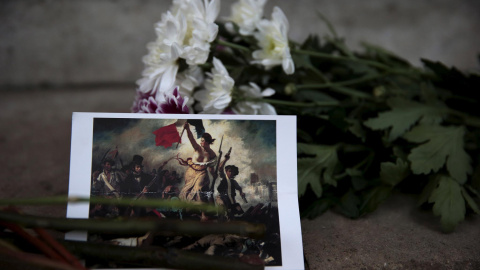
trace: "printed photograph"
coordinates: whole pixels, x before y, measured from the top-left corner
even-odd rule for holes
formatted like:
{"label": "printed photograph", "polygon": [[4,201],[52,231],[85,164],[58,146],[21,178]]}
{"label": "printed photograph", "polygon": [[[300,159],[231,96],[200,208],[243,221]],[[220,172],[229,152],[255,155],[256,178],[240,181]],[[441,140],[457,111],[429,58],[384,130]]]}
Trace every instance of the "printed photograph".
{"label": "printed photograph", "polygon": [[216,206],[218,210],[214,213],[188,209],[118,206],[91,204],[89,210],[89,218],[144,217],[185,221],[191,220],[214,223],[241,221],[265,224],[267,230],[264,239],[254,239],[233,235],[207,235],[202,237],[153,235],[148,234],[129,237],[116,237],[111,235],[89,234],[88,241],[97,242],[107,242],[122,246],[157,246],[236,258],[251,254],[258,254],[267,266],[282,266],[280,227],[277,196],[277,137],[276,120],[141,119],[134,118],[93,118],[93,130],[90,196],[108,198],[128,198],[138,200],[152,199],[173,200]]}

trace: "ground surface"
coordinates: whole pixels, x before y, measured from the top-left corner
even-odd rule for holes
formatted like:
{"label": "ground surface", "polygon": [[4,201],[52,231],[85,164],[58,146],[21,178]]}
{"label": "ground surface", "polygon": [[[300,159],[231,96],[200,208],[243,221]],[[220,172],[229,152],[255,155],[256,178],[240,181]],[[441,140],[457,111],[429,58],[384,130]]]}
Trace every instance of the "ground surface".
{"label": "ground surface", "polygon": [[[415,198],[404,195],[395,195],[387,201],[374,213],[357,220],[351,220],[330,211],[314,220],[302,220],[304,251],[308,269],[480,269],[480,217],[470,217],[452,234],[441,234],[438,220],[429,212],[423,212],[415,207]],[[94,112],[128,112],[134,95],[133,86],[119,89],[102,88],[89,90],[79,89],[71,91],[21,91],[1,93],[0,104],[0,162],[3,168],[0,172],[0,197],[19,198],[52,195],[66,195],[68,188],[69,162],[70,155],[71,115],[73,111]],[[26,207],[24,212],[47,216],[64,216],[66,211],[65,207]]]}

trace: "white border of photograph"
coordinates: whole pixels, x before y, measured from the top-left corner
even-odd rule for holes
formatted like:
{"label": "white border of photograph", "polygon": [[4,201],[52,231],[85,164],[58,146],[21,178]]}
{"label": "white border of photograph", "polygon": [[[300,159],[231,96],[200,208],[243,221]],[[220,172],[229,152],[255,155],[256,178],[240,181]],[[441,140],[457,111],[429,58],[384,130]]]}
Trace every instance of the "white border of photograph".
{"label": "white border of photograph", "polygon": [[[277,150],[277,189],[282,258],[282,266],[266,267],[264,269],[304,269],[302,239],[298,203],[297,180],[296,125],[296,116],[289,116],[267,115],[263,116],[245,115],[216,115],[194,114],[141,114],[119,113],[90,113],[74,112],[72,118],[71,154],[70,163],[69,197],[90,197],[91,166],[93,137],[93,118],[125,118],[148,119],[201,119],[224,120],[276,120]],[[89,205],[85,203],[69,203],[67,207],[67,218],[89,218]],[[68,240],[86,241],[87,237],[86,232],[70,232],[64,237]]]}

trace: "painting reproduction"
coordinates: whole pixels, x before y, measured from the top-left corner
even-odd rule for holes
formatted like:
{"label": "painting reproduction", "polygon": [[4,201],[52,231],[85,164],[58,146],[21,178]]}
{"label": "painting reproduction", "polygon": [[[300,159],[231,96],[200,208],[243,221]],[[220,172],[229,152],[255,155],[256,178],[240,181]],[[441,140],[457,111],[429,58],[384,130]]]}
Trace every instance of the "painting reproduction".
{"label": "painting reproduction", "polygon": [[113,114],[107,113],[74,113],[72,124],[72,145],[69,196],[87,196],[93,198],[145,200],[149,199],[184,202],[215,207],[216,211],[175,207],[146,207],[97,203],[83,204],[69,204],[66,217],[95,219],[110,218],[148,218],[182,222],[197,221],[207,224],[236,222],[241,221],[265,225],[266,231],[264,238],[257,239],[231,234],[208,234],[203,236],[150,234],[123,236],[109,234],[78,232],[67,235],[67,239],[134,247],[153,246],[237,258],[251,254],[258,255],[268,269],[303,269],[303,258],[297,196],[295,116],[246,116]]}

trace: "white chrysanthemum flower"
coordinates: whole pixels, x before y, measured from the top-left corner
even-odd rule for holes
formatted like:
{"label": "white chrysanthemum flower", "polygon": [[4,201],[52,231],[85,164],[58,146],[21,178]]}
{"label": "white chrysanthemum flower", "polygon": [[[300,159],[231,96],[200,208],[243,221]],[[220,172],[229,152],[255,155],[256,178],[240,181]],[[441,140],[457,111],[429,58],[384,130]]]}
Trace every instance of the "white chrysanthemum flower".
{"label": "white chrysanthemum flower", "polygon": [[[238,25],[239,29],[239,33],[242,35],[248,36],[252,35],[256,28],[257,23],[260,21],[263,15],[263,11],[266,0],[241,0],[231,5],[231,14],[228,20]],[[231,28],[227,22],[226,26]]]}
{"label": "white chrysanthemum flower", "polygon": [[199,91],[194,94],[194,98],[200,102],[197,105],[196,110],[201,111],[201,113],[216,114],[222,113],[224,109],[228,107],[232,99],[231,94],[234,84],[234,80],[229,76],[228,72],[220,60],[216,58],[213,58],[213,63],[214,67],[211,73],[207,73],[208,79],[206,79],[204,86],[206,88]]}
{"label": "white chrysanthemum flower", "polygon": [[145,93],[157,91],[157,95],[160,100],[164,99],[163,93],[173,87],[178,69],[178,60],[181,55],[183,50],[182,45],[184,37],[186,34],[186,21],[181,15],[175,16],[172,13],[168,12],[162,15],[162,20],[155,25],[157,41],[147,44],[148,54],[143,57],[145,68],[142,74],[143,78],[136,82],[139,86],[139,90]]}
{"label": "white chrysanthemum flower", "polygon": [[172,88],[179,68],[177,63],[179,52],[175,46],[168,47],[158,42],[158,39],[157,42],[149,43],[148,46],[150,53],[142,59],[146,66],[142,74],[143,78],[137,81],[138,88],[141,92],[146,93],[157,91],[163,93]]}
{"label": "white chrysanthemum flower", "polygon": [[192,65],[204,64],[208,57],[210,50],[210,43],[215,39],[218,32],[218,27],[214,22],[218,15],[219,11],[219,0],[204,1],[196,0],[180,0],[173,3],[172,10],[162,15],[162,20],[155,25],[157,40],[147,45],[149,52],[143,59],[145,65],[145,69],[142,74],[143,78],[137,81],[139,91],[146,93],[151,93],[156,95],[156,99],[160,101],[164,101],[164,93],[173,87],[175,82],[179,66],[178,62],[180,58],[186,59],[187,64]]}
{"label": "white chrysanthemum flower", "polygon": [[[232,109],[236,114],[259,115],[277,115],[275,108],[271,105],[269,103],[257,101],[240,101],[233,106]],[[275,90],[268,88],[262,91],[258,85],[252,82],[251,82],[249,86],[245,85],[241,86],[238,88],[241,92],[245,98],[250,98],[259,99],[273,95],[275,92]]]}
{"label": "white chrysanthemum flower", "polygon": [[204,80],[203,72],[201,68],[197,66],[189,66],[188,69],[178,74],[176,80],[175,85],[179,85],[179,91],[182,96],[189,98],[187,105],[190,109],[194,102],[193,95],[194,89],[202,84]]}
{"label": "white chrysanthemum flower", "polygon": [[271,21],[267,20],[261,20],[257,25],[258,30],[254,35],[257,40],[261,50],[253,51],[252,57],[257,60],[252,62],[264,65],[268,69],[281,64],[286,74],[293,74],[295,70],[294,64],[291,57],[288,39],[288,34],[289,24],[287,18],[279,7],[274,7]]}
{"label": "white chrysanthemum flower", "polygon": [[182,14],[186,20],[186,34],[183,41],[184,49],[181,57],[185,59],[189,65],[193,65],[204,64],[208,58],[210,50],[210,44],[216,37],[218,33],[218,26],[215,21],[220,11],[220,2],[217,0],[205,1],[193,0],[180,0],[174,2],[172,9],[174,14]]}

